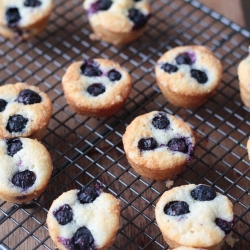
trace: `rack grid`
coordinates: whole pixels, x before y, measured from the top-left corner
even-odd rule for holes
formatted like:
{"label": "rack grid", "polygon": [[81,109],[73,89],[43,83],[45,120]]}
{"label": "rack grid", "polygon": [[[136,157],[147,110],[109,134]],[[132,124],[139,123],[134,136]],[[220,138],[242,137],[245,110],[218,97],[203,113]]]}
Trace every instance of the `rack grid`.
{"label": "rack grid", "polygon": [[[162,181],[154,181],[138,176],[127,162],[121,140],[126,126],[138,115],[155,110],[163,110],[183,119],[194,129],[197,140],[197,147],[194,160],[188,164],[186,170],[175,179],[174,186],[191,183],[203,183],[213,186],[216,190],[228,196],[234,204],[235,216],[234,234],[239,238],[233,249],[244,250],[250,249],[250,220],[249,209],[250,199],[249,192],[250,180],[249,163],[245,146],[249,135],[250,119],[249,110],[241,102],[238,85],[237,68],[239,61],[247,55],[250,33],[195,0],[156,0],[151,2],[153,15],[149,22],[149,26],[144,35],[136,41],[127,46],[113,46],[101,41],[91,41],[89,37],[91,30],[80,0],[55,0],[55,7],[46,30],[41,35],[26,42],[14,42],[6,40],[0,36],[0,84],[22,82],[38,86],[49,95],[53,102],[54,108],[53,115],[46,135],[42,141],[49,151],[53,159],[54,169],[50,182],[45,192],[31,204],[19,205],[0,201],[0,249],[55,249],[49,236],[45,222],[47,213],[52,201],[65,191],[85,185],[93,186],[97,182],[103,183],[106,190],[121,200],[121,225],[115,243],[110,249],[167,249],[167,245],[164,241],[155,221],[154,210],[156,202],[160,196],[166,189],[166,183]],[[204,45],[211,49],[222,62],[224,70],[223,79],[217,94],[201,107],[194,109],[182,109],[173,106],[164,98],[155,82],[154,67],[159,57],[166,51],[176,46],[190,44]],[[104,119],[98,119],[77,115],[67,104],[63,94],[61,79],[66,69],[72,62],[97,57],[112,59],[121,64],[133,77],[133,88],[129,99],[122,110],[114,116]]]}

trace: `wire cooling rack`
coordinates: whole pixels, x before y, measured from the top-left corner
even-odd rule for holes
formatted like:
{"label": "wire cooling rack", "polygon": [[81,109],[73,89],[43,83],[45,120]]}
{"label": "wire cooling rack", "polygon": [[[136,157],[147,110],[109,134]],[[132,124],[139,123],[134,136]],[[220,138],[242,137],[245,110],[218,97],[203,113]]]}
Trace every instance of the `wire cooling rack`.
{"label": "wire cooling rack", "polygon": [[[158,0],[152,1],[153,16],[150,20],[148,29],[141,38],[129,45],[115,47],[104,42],[93,42],[88,37],[91,31],[87,18],[82,9],[82,0],[57,0],[49,23],[45,32],[30,41],[21,43],[8,41],[0,36],[0,84],[13,83],[21,81],[38,86],[50,96],[54,105],[54,112],[46,135],[42,141],[51,154],[54,165],[53,175],[45,192],[30,205],[15,205],[0,201],[0,249],[54,249],[55,247],[49,236],[45,222],[47,213],[52,201],[65,191],[85,185],[93,186],[97,182],[102,182],[105,186],[105,190],[117,196],[121,201],[121,225],[115,242],[111,249],[166,249],[167,245],[164,241],[155,221],[154,208],[157,200],[166,189],[165,182],[148,180],[137,175],[126,160],[121,139],[127,125],[138,115],[155,110],[163,110],[182,118],[194,129],[198,141],[195,159],[175,181],[176,186],[189,183],[203,183],[211,185],[218,191],[228,196],[234,204],[235,216],[234,233],[239,239],[234,248],[240,250],[250,249],[250,215],[249,210],[250,198],[249,193],[250,179],[249,164],[245,147],[250,129],[250,112],[241,102],[238,88],[237,67],[240,60],[246,56],[250,33],[194,0]],[[158,58],[167,50],[176,46],[189,44],[204,45],[211,49],[222,61],[224,69],[223,79],[217,94],[203,106],[196,109],[185,109],[177,108],[168,103],[159,90],[155,82],[154,67]],[[133,88],[129,99],[122,110],[115,116],[102,120],[76,115],[67,104],[63,94],[61,79],[67,67],[74,61],[97,57],[109,58],[118,62],[129,71],[133,79]]]}

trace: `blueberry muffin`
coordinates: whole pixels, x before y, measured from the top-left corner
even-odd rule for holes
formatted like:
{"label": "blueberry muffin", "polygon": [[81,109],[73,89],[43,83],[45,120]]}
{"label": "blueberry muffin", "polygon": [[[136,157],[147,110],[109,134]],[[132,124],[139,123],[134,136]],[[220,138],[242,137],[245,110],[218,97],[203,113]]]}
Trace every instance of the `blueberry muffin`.
{"label": "blueberry muffin", "polygon": [[205,185],[197,185],[191,184],[174,188],[163,193],[156,205],[155,211],[157,224],[162,232],[163,236],[167,243],[171,248],[182,247],[190,247],[214,250],[219,250],[227,239],[230,236],[234,218],[233,205],[229,199],[225,196],[215,192],[213,188]]}
{"label": "blueberry muffin", "polygon": [[197,248],[187,247],[178,247],[171,250],[206,250],[202,248]]}
{"label": "blueberry muffin", "polygon": [[187,108],[190,108],[199,106],[206,102],[210,97],[216,93],[216,90],[221,80],[222,74],[222,67],[221,63],[213,54],[210,50],[203,46],[181,46],[170,50],[163,55],[158,61],[155,70],[157,83],[163,94],[169,102],[176,106]]}
{"label": "blueberry muffin", "polygon": [[113,244],[119,227],[120,209],[119,201],[113,196],[111,194],[105,193],[98,189],[87,187],[80,190],[71,190],[62,194],[52,204],[49,210],[47,218],[47,222],[49,233],[56,246],[61,250],[95,249],[100,250],[106,249]]}
{"label": "blueberry muffin", "polygon": [[132,85],[130,75],[118,64],[112,61],[104,59],[95,59],[93,60],[89,59],[82,62],[77,62],[70,65],[62,79],[64,91],[67,101],[72,108],[79,114],[97,117],[108,117],[118,112],[122,108],[130,93]]}
{"label": "blueberry muffin", "polygon": [[238,73],[239,81],[240,93],[242,101],[246,107],[250,108],[250,55],[248,55],[245,59],[241,61],[238,67]]}
{"label": "blueberry muffin", "polygon": [[250,161],[250,138],[248,138],[247,145],[248,157]]}
{"label": "blueberry muffin", "polygon": [[164,112],[153,111],[135,118],[127,128],[125,133],[122,138],[125,152],[129,162],[136,172],[145,177],[156,180],[167,180],[172,179],[185,168],[186,163],[193,158],[195,143],[195,138],[192,129],[183,121],[171,115]]}
{"label": "blueberry muffin", "polygon": [[84,8],[87,12],[90,24],[94,32],[90,37],[95,40],[100,40],[117,45],[118,44],[124,44],[129,43],[137,39],[145,31],[148,20],[150,16],[150,7],[147,0],[86,0],[84,3]]}
{"label": "blueberry muffin", "polygon": [[5,37],[10,39],[25,40],[30,38],[42,32],[47,24],[48,19],[53,7],[53,0],[0,0],[0,34]]}
{"label": "blueberry muffin", "polygon": [[27,138],[9,138],[0,140],[1,175],[0,186],[0,198],[5,201],[16,203],[26,203],[39,196],[45,189],[49,181],[53,167],[50,155],[44,146],[39,142],[35,140]]}
{"label": "blueberry muffin", "polygon": [[0,138],[4,138],[25,137],[35,138],[39,140],[44,136],[52,114],[52,105],[51,101],[48,96],[37,87],[28,85],[24,83],[18,83],[14,84],[8,84],[0,87]]}

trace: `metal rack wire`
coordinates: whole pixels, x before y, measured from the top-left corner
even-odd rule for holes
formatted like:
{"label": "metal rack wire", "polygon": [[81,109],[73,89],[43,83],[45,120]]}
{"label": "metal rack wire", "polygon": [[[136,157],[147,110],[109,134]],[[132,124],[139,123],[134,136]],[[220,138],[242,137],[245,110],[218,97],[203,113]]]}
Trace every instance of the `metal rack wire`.
{"label": "metal rack wire", "polygon": [[[242,105],[239,94],[236,68],[240,60],[246,56],[250,33],[195,0],[160,0],[152,1],[153,16],[149,23],[149,27],[142,37],[130,45],[115,47],[104,42],[92,42],[88,37],[91,31],[80,0],[55,0],[56,4],[46,31],[32,40],[24,43],[10,42],[0,36],[0,84],[22,81],[38,86],[50,96],[54,105],[54,113],[47,133],[43,141],[52,156],[54,167],[53,176],[44,194],[29,205],[15,205],[0,201],[0,249],[53,249],[54,245],[49,237],[45,221],[47,212],[53,200],[65,191],[85,185],[93,185],[99,181],[105,184],[105,189],[121,199],[121,226],[114,245],[110,249],[166,249],[167,245],[164,241],[154,219],[154,208],[157,200],[166,188],[165,183],[142,178],[135,173],[126,160],[121,141],[125,128],[136,116],[154,110],[163,110],[182,118],[196,131],[197,141],[196,158],[175,181],[176,186],[188,183],[205,183],[211,185],[218,191],[228,196],[234,204],[235,216],[234,232],[239,239],[234,248],[239,250],[250,249],[250,232],[249,199],[250,174],[245,145],[249,134],[249,110]],[[224,71],[223,79],[217,95],[204,105],[196,109],[180,109],[169,104],[161,94],[155,82],[154,67],[157,60],[165,51],[173,47],[188,44],[198,44],[207,46],[222,60]],[[129,71],[133,79],[133,89],[129,99],[122,110],[115,116],[102,120],[76,115],[67,104],[62,92],[61,79],[69,63],[91,57],[92,58],[100,57],[114,59]]]}

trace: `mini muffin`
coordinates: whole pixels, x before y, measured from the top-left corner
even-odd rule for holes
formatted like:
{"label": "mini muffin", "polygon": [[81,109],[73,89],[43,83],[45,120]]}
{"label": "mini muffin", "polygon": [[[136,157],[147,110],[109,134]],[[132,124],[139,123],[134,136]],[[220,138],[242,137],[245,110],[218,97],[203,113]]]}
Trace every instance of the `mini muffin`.
{"label": "mini muffin", "polygon": [[[241,61],[238,67],[238,73],[239,81],[240,93],[242,101],[246,107],[250,108],[250,53],[245,59]],[[250,51],[250,46],[249,49]]]}
{"label": "mini muffin", "polygon": [[170,50],[163,55],[158,61],[155,70],[157,83],[163,94],[171,104],[181,107],[186,108],[198,107],[207,101],[210,97],[216,93],[216,90],[221,80],[222,74],[222,67],[221,63],[213,54],[210,50],[203,46],[181,46]]}
{"label": "mini muffin", "polygon": [[157,223],[163,235],[163,236],[170,248],[183,247],[189,247],[213,250],[219,250],[227,239],[227,238],[231,237],[231,231],[233,224],[234,216],[233,209],[233,205],[229,199],[225,196],[215,192],[211,187],[204,185],[197,185],[191,184],[174,188],[163,193],[156,205],[155,214]]}
{"label": "mini muffin", "polygon": [[104,250],[113,244],[119,227],[120,213],[120,208],[119,201],[112,195],[90,187],[79,190],[71,190],[62,194],[52,204],[49,210],[47,218],[47,222],[49,233],[56,246],[61,250],[91,249]]}
{"label": "mini muffin", "polygon": [[202,248],[197,248],[187,247],[177,247],[179,248],[175,248],[171,250],[206,250]]}
{"label": "mini muffin", "polygon": [[0,34],[5,37],[10,39],[25,40],[30,38],[42,32],[46,26],[48,19],[53,7],[53,0],[0,0]]}
{"label": "mini muffin", "polygon": [[0,141],[1,175],[0,186],[0,198],[5,201],[16,203],[26,203],[39,196],[45,189],[49,181],[53,167],[49,152],[46,149],[42,144],[35,140],[27,138],[7,138]]}
{"label": "mini muffin", "polygon": [[250,138],[248,138],[247,145],[248,157],[250,161]]}
{"label": "mini muffin", "polygon": [[83,62],[77,62],[70,65],[62,79],[64,91],[68,104],[79,114],[97,117],[108,117],[118,112],[122,108],[130,93],[132,87],[130,75],[118,64],[112,61],[104,59],[96,59],[92,60],[90,59]]}
{"label": "mini muffin", "polygon": [[0,87],[0,138],[4,138],[25,137],[35,138],[41,140],[45,133],[51,117],[52,113],[52,105],[51,101],[48,96],[37,87],[28,85],[24,83],[17,83],[15,84],[8,84]]}
{"label": "mini muffin", "polygon": [[135,118],[127,128],[125,133],[122,138],[125,152],[129,162],[136,172],[145,177],[155,180],[167,180],[172,179],[185,168],[186,163],[193,158],[195,143],[195,138],[192,129],[183,121],[169,114],[162,112],[153,111]]}
{"label": "mini muffin", "polygon": [[137,39],[145,31],[148,20],[150,16],[150,7],[147,0],[86,0],[84,3],[84,8],[87,12],[90,24],[94,32],[91,36],[92,39],[97,40],[102,40],[106,42],[111,43],[115,45],[120,44],[124,44],[129,43]]}

